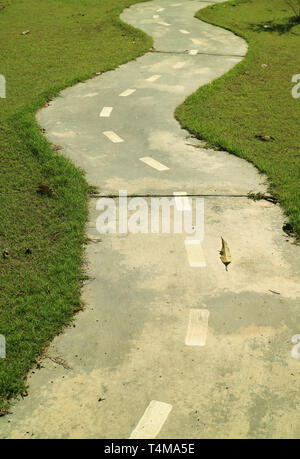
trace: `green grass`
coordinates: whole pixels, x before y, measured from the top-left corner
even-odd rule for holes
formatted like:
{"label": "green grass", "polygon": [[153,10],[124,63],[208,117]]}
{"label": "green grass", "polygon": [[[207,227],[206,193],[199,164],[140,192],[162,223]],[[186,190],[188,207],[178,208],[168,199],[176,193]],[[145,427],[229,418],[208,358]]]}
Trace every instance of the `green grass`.
{"label": "green grass", "polygon": [[[7,359],[0,359],[0,413],[4,414],[11,398],[23,392],[26,386],[25,375],[49,342],[72,318],[75,312],[81,308],[80,293],[83,277],[82,267],[84,239],[84,228],[87,216],[88,187],[83,174],[61,155],[53,152],[37,126],[34,114],[46,101],[58,94],[60,89],[86,79],[99,71],[106,71],[142,54],[153,44],[151,38],[121,22],[118,15],[124,8],[141,0],[0,0],[0,74],[5,75],[7,84],[7,99],[0,99],[0,315],[0,333],[6,337]],[[37,187],[41,184],[49,187],[49,194],[40,194]],[[8,257],[2,255],[7,247]],[[31,32],[26,35],[21,34],[26,30]]]}
{"label": "green grass", "polygon": [[[49,342],[72,318],[81,307],[82,264],[88,188],[83,174],[61,155],[52,152],[51,147],[41,134],[34,118],[35,111],[64,87],[83,81],[97,72],[111,69],[144,53],[152,44],[150,37],[120,22],[119,15],[123,8],[140,0],[0,0],[0,74],[5,75],[7,83],[7,99],[0,99],[0,331],[7,339],[7,359],[0,359],[0,414],[6,411],[10,399],[24,391],[26,384],[25,375]],[[228,74],[211,85],[201,88],[175,112],[185,127],[214,146],[226,149],[252,162],[269,177],[272,191],[279,198],[295,229],[300,234],[299,170],[300,100],[291,98],[291,76],[300,72],[299,45],[300,25],[289,24],[290,13],[283,0],[236,0],[236,7],[221,4],[201,11],[198,17],[209,22],[228,28],[248,39],[250,49],[246,59]],[[262,133],[273,136],[275,140],[271,142],[260,142],[254,135]],[[47,185],[51,191],[50,195],[37,193],[39,184]],[[4,258],[1,253],[8,247],[8,257]],[[26,30],[31,32],[26,35],[21,34]]]}
{"label": "green grass", "polygon": [[[279,200],[289,218],[294,229],[300,236],[300,99],[293,99],[291,95],[293,84],[291,80],[293,75],[300,73],[300,24],[290,21],[292,13],[284,0],[237,0],[233,2],[211,6],[197,13],[199,19],[228,29],[245,38],[249,44],[249,51],[246,58],[230,72],[210,85],[201,88],[184,102],[176,111],[176,115],[183,125],[198,137],[207,140],[210,145],[226,150],[250,161],[262,172],[267,174],[270,184],[270,190]],[[263,134],[274,137],[274,141],[264,142],[254,136]]]}
{"label": "green grass", "polygon": [[4,9],[10,2],[10,0],[0,0],[0,10]]}

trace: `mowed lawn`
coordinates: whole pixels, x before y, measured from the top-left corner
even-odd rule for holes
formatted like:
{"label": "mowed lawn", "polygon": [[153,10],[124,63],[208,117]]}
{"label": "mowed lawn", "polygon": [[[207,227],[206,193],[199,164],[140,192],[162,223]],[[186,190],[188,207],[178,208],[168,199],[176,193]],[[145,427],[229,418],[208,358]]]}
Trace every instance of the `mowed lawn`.
{"label": "mowed lawn", "polygon": [[[210,145],[226,150],[250,161],[257,166],[260,171],[266,173],[269,179],[271,192],[278,198],[295,231],[300,237],[300,99],[292,98],[292,76],[300,73],[300,24],[290,20],[293,15],[285,0],[238,0],[228,3],[215,5],[199,11],[197,17],[208,22],[231,30],[246,39],[250,45],[247,57],[230,72],[210,85],[201,88],[176,110],[176,115],[183,125],[198,137],[207,140]],[[269,140],[261,140],[265,137],[273,137]]]}
{"label": "mowed lawn", "polygon": [[[65,87],[84,80],[98,72],[109,70],[144,53],[153,44],[150,37],[120,22],[119,15],[123,8],[140,0],[0,0],[0,73],[6,77],[8,98],[0,100],[0,332],[7,339],[7,359],[0,359],[0,413],[5,414],[11,397],[25,393],[26,382],[25,375],[45,347],[64,327],[81,307],[80,294],[83,278],[84,227],[87,216],[87,198],[89,189],[82,173],[63,157],[60,151],[53,151],[39,130],[34,117],[35,111]],[[300,73],[300,25],[289,24],[290,11],[283,0],[236,0],[235,5],[222,4],[200,11],[197,16],[202,19],[230,29],[245,37],[251,43],[247,58],[227,75],[198,91],[179,107],[176,114],[184,126],[213,145],[227,150],[251,161],[269,177],[272,191],[279,199],[296,231],[300,234],[299,147],[300,99],[292,99],[292,75]],[[275,140],[261,141],[255,135],[271,136]]]}
{"label": "mowed lawn", "polygon": [[53,151],[36,124],[34,115],[37,109],[64,87],[115,67],[144,53],[152,44],[152,38],[120,22],[119,15],[124,8],[140,0],[0,0],[0,73],[6,77],[6,99],[0,99],[0,307],[0,333],[6,337],[6,359],[0,359],[0,414],[5,414],[9,399],[19,394],[25,395],[25,375],[45,347],[81,307],[80,294],[83,278],[82,268],[85,224],[87,215],[87,198],[89,190],[83,174],[62,156],[60,151]]}

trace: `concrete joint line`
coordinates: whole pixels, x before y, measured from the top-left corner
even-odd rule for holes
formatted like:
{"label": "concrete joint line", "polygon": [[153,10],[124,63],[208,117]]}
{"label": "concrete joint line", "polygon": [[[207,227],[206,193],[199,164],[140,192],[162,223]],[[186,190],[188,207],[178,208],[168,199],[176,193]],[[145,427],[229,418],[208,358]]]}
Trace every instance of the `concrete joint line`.
{"label": "concrete joint line", "polygon": [[[181,51],[168,51],[152,49],[148,51],[150,52],[149,53],[165,54],[184,55],[188,55],[189,50]],[[198,51],[197,54],[198,55],[214,56],[219,57],[239,58],[243,58],[246,56],[244,55],[237,55],[225,54],[207,53]]]}
{"label": "concrete joint line", "polygon": [[[245,198],[249,199],[250,198],[246,195],[240,195],[208,194],[186,194],[185,197],[204,197],[225,198]],[[174,194],[161,194],[157,195],[153,194],[129,194],[125,196],[127,197],[125,198],[133,198],[137,197],[148,198],[156,198],[167,197],[174,198]],[[102,194],[93,194],[89,197],[98,199],[99,198],[110,198],[114,199],[121,198],[123,197],[116,194],[100,195]]]}

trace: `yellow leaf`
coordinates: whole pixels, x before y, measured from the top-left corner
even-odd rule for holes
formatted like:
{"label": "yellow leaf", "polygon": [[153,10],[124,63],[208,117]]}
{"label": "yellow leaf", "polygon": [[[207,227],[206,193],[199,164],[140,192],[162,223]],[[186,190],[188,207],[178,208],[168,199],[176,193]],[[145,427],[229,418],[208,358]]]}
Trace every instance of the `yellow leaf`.
{"label": "yellow leaf", "polygon": [[221,237],[222,241],[222,248],[220,252],[221,257],[220,258],[226,268],[226,272],[228,270],[227,268],[228,266],[232,261],[230,250],[228,245],[226,241]]}

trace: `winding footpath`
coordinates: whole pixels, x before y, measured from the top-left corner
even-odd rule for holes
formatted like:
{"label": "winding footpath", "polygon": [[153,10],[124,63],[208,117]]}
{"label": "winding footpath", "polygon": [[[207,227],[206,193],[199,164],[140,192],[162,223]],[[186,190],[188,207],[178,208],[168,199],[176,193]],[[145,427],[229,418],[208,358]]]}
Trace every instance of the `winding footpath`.
{"label": "winding footpath", "polygon": [[[265,201],[254,202],[246,198],[248,192],[266,192],[265,178],[249,163],[225,152],[202,149],[203,145],[182,129],[174,117],[174,109],[196,89],[227,72],[243,58],[247,51],[246,42],[229,32],[194,19],[195,12],[213,2],[186,0],[155,0],[135,5],[123,12],[122,20],[154,36],[154,48],[141,58],[62,92],[60,97],[38,113],[38,121],[46,130],[49,141],[64,146],[64,154],[85,171],[88,182],[97,187],[101,196],[118,196],[120,190],[126,190],[128,195],[153,197],[178,195],[177,204],[184,207],[186,200],[179,193],[204,197],[205,219],[205,235],[202,245],[186,243],[184,234],[99,234],[96,229],[97,199],[90,199],[90,218],[87,230],[90,241],[86,251],[89,278],[83,290],[84,311],[77,315],[75,324],[54,340],[41,364],[41,370],[33,369],[29,376],[29,396],[15,404],[12,414],[0,419],[0,438],[258,438],[299,438],[300,428],[299,405],[299,361],[293,349],[292,337],[299,332],[299,249],[281,230],[284,220],[280,207]],[[227,272],[220,260],[221,236],[229,243],[233,261]]]}

